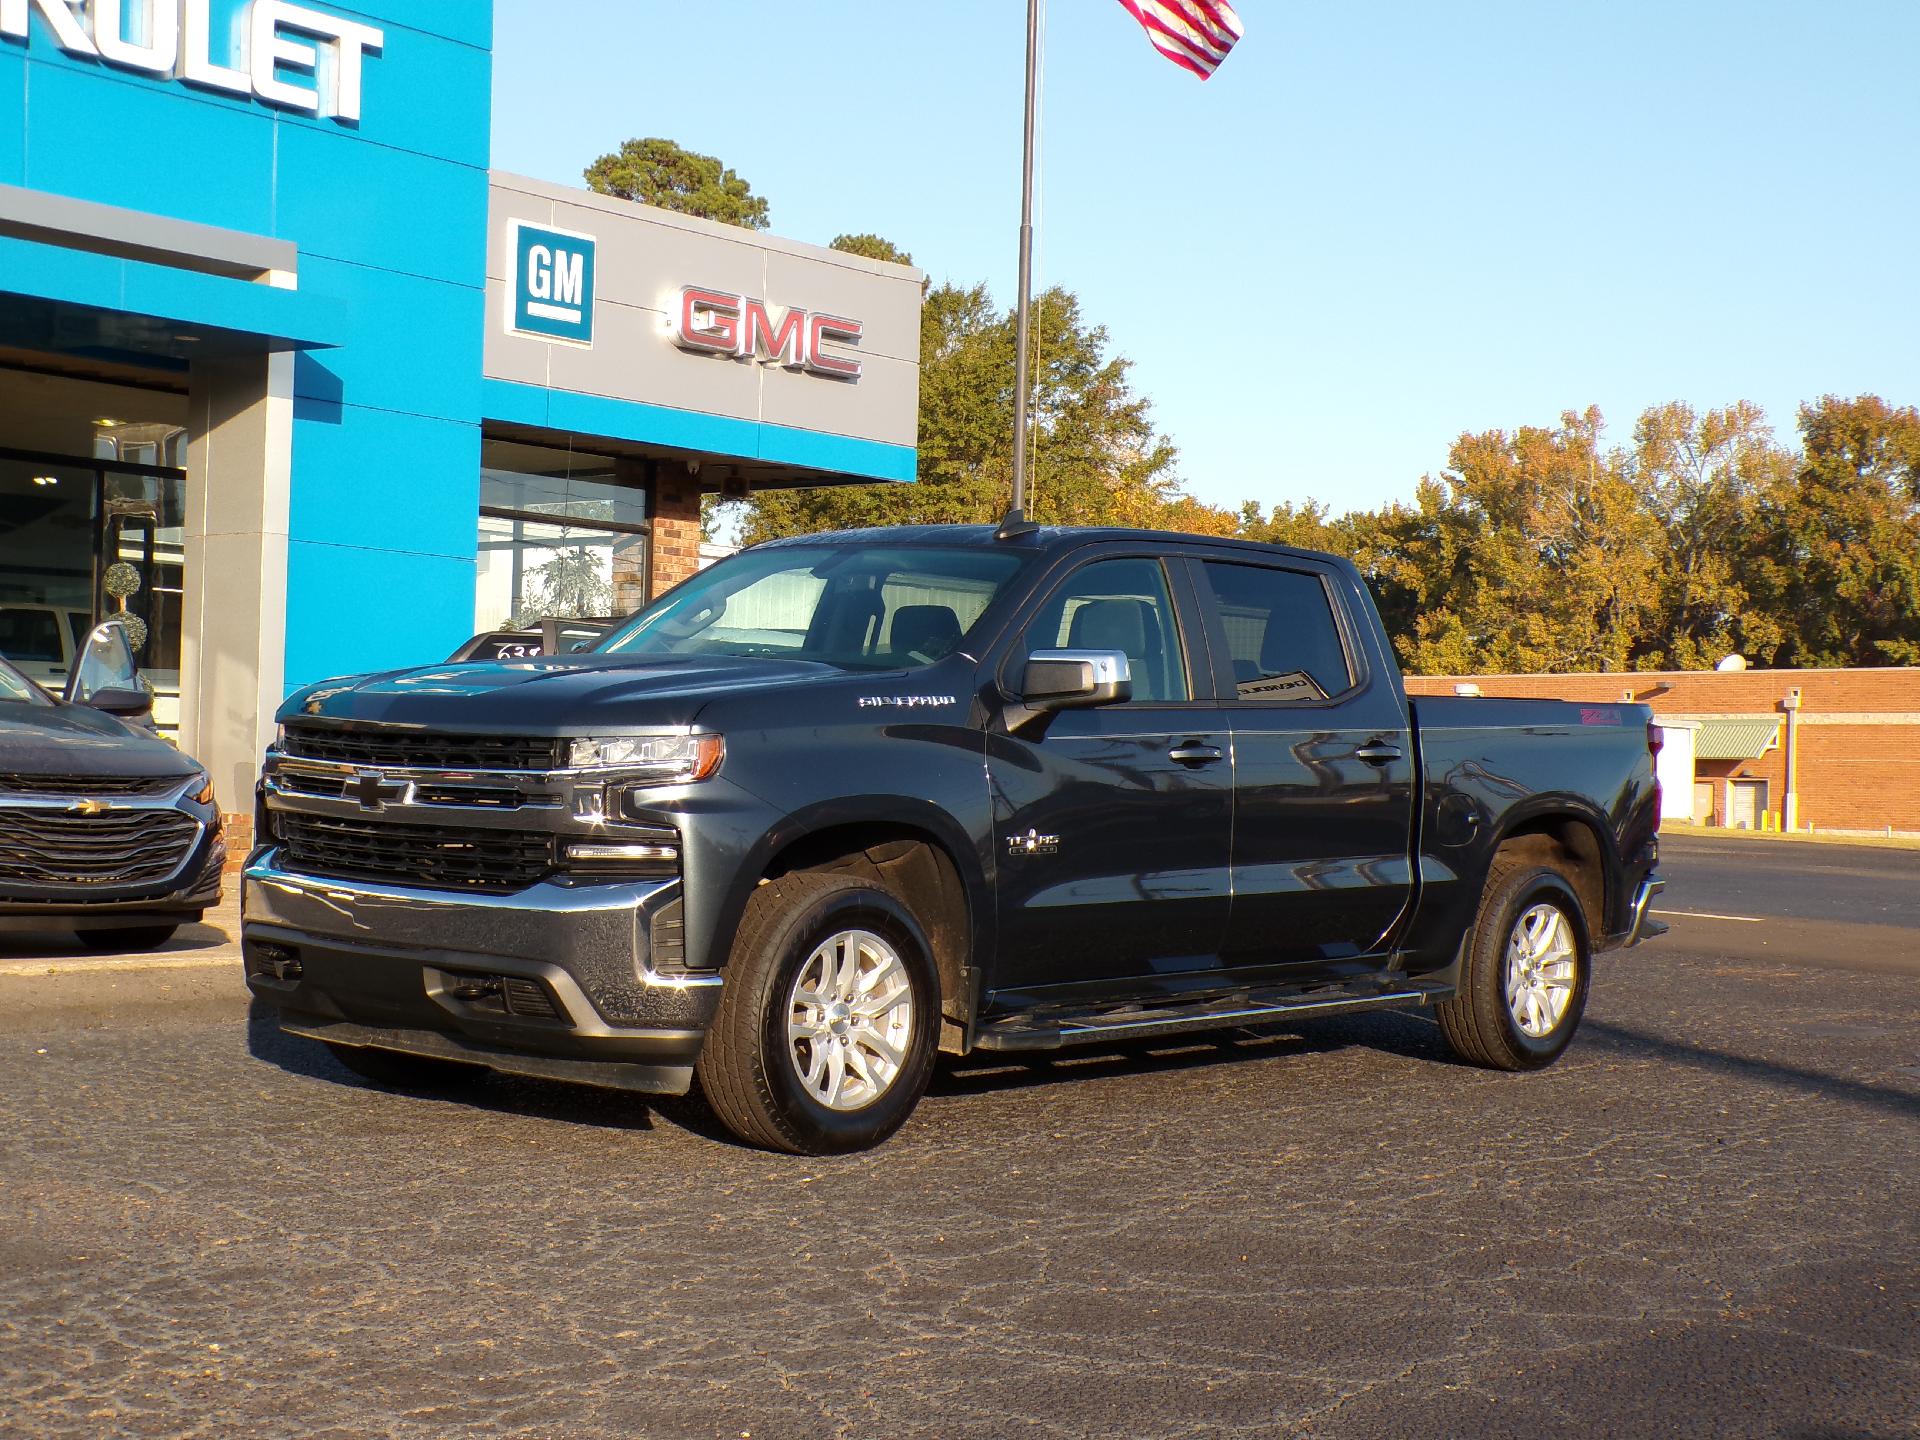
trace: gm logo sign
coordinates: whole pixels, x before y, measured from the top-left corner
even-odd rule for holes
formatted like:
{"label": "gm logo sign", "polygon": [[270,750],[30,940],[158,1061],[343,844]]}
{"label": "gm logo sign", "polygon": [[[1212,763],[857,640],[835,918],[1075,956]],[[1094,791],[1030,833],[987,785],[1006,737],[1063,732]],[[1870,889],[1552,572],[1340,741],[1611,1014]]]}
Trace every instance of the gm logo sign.
{"label": "gm logo sign", "polygon": [[508,236],[514,271],[509,288],[507,326],[510,331],[547,340],[592,346],[596,240],[590,236],[513,221]]}

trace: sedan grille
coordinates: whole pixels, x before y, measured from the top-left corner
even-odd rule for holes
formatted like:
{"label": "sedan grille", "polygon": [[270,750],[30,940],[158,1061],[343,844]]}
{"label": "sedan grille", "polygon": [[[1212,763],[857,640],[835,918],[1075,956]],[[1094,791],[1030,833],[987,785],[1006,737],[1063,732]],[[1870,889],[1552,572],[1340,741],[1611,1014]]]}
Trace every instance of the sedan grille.
{"label": "sedan grille", "polygon": [[283,753],[292,757],[370,766],[453,771],[488,770],[546,771],[559,767],[561,746],[567,742],[550,738],[448,734],[380,726],[331,727],[291,722],[286,725]]}
{"label": "sedan grille", "polygon": [[0,884],[63,887],[126,886],[166,882],[181,868],[201,831],[192,816],[172,809],[111,810],[99,815],[74,815],[55,810],[0,807]]}
{"label": "sedan grille", "polygon": [[504,830],[392,824],[279,811],[273,819],[292,869],[321,876],[371,880],[443,890],[512,893],[542,880],[554,869],[552,837]]}
{"label": "sedan grille", "polygon": [[170,794],[185,784],[188,777],[183,775],[138,776],[86,775],[29,775],[0,773],[0,794],[28,794],[36,796],[99,795],[142,797]]}

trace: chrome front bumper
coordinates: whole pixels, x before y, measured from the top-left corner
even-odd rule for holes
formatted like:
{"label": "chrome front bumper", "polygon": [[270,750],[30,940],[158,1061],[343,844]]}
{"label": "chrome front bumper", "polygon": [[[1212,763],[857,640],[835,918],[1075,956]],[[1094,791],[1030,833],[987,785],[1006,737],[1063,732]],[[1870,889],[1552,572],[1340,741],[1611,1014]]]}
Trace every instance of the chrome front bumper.
{"label": "chrome front bumper", "polygon": [[1653,916],[1651,912],[1652,901],[1665,889],[1665,880],[1650,876],[1637,887],[1632,903],[1630,924],[1624,945],[1629,947],[1667,933],[1669,928],[1665,922]]}
{"label": "chrome front bumper", "polygon": [[[525,1073],[554,1074],[554,1067],[505,1062],[535,1056],[575,1062],[636,1062],[675,1070],[664,1082],[634,1088],[681,1090],[719,1000],[721,976],[655,967],[650,939],[662,913],[678,903],[679,881],[567,885],[547,881],[511,895],[456,893],[372,882],[326,879],[281,868],[277,849],[256,854],[242,876],[243,948],[249,987],[256,996],[286,1012],[286,1028],[338,1041],[427,1054],[447,1054]],[[476,985],[531,981],[553,1013],[471,998]]]}

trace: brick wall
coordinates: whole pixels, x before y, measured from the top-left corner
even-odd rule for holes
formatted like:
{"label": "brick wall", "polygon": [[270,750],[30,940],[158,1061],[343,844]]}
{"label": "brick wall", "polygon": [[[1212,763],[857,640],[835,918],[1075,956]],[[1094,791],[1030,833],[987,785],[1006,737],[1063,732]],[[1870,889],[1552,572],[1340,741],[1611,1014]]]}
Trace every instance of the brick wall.
{"label": "brick wall", "polygon": [[1449,694],[1458,683],[1476,682],[1486,695],[1614,702],[1630,698],[1649,705],[1657,716],[1694,719],[1742,716],[1781,719],[1780,742],[1755,760],[1696,762],[1696,778],[1713,782],[1712,824],[1727,823],[1728,780],[1766,781],[1768,807],[1778,825],[1785,795],[1785,717],[1781,702],[1795,686],[1802,692],[1797,745],[1800,772],[1797,783],[1800,824],[1822,829],[1883,829],[1920,831],[1920,668],[1757,670],[1741,672],[1643,672],[1561,675],[1407,677],[1409,694]]}
{"label": "brick wall", "polygon": [[248,854],[252,847],[254,818],[251,812],[243,814],[222,812],[222,827],[228,848],[224,874],[230,879],[237,877],[243,868]]}
{"label": "brick wall", "polygon": [[648,596],[653,598],[697,572],[700,567],[701,515],[701,493],[697,480],[682,467],[661,464],[651,499],[647,554],[649,571]]}

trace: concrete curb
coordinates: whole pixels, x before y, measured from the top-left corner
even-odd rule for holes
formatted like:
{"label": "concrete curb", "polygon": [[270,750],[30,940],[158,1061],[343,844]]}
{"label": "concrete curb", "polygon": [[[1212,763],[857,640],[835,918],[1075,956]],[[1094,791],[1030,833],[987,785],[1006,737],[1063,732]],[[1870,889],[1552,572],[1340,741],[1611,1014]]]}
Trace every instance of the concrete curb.
{"label": "concrete curb", "polygon": [[119,1029],[186,1022],[240,1021],[250,1000],[238,956],[162,956],[139,959],[41,959],[0,961],[0,1035],[109,1027]]}
{"label": "concrete curb", "polygon": [[1899,834],[1890,838],[1882,835],[1823,832],[1788,832],[1747,830],[1722,827],[1690,826],[1678,823],[1661,827],[1661,839],[1690,838],[1727,841],[1742,844],[1797,844],[1912,851],[1920,850],[1920,838]]}

